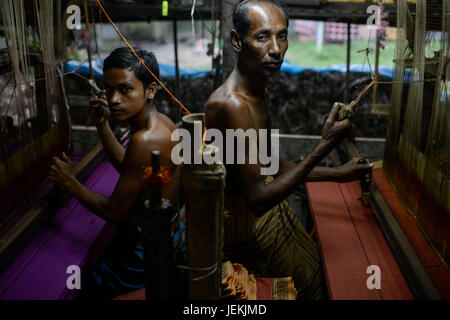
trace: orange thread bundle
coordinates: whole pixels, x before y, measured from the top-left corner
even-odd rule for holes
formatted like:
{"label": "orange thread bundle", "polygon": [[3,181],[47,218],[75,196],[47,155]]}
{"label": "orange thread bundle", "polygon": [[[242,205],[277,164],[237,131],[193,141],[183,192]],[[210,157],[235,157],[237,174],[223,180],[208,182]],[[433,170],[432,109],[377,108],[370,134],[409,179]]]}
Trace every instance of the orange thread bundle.
{"label": "orange thread bundle", "polygon": [[150,167],[144,167],[143,174],[143,179],[146,185],[153,187],[161,187],[167,184],[171,181],[171,178],[168,169],[164,170],[164,168],[163,168],[154,174],[153,173],[153,168],[149,166]]}

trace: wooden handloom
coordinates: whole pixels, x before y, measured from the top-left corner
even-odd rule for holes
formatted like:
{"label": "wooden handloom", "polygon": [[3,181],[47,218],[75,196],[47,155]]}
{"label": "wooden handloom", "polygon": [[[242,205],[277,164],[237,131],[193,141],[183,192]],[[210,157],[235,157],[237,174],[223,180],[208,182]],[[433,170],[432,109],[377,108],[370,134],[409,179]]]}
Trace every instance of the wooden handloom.
{"label": "wooden handloom", "polygon": [[[17,208],[5,223],[0,227],[0,255],[1,259],[0,280],[0,300],[38,300],[75,299],[80,295],[80,290],[69,290],[66,281],[70,274],[66,273],[67,268],[72,265],[80,266],[82,276],[86,274],[96,265],[115,233],[115,226],[94,215],[81,205],[76,199],[61,191],[48,181],[40,186],[27,201]],[[97,145],[88,155],[75,154],[71,155],[72,161],[77,164],[75,170],[78,179],[83,182],[85,186],[93,191],[107,195],[111,194],[119,177],[118,173],[106,159],[101,145]],[[127,132],[120,141],[126,143]]]}
{"label": "wooden handloom", "polygon": [[[374,169],[371,187],[371,207],[366,207],[360,199],[361,189],[359,182],[355,181],[346,183],[324,182],[306,183],[311,212],[314,222],[315,234],[321,254],[330,299],[337,300],[395,300],[418,299],[450,299],[450,276],[445,265],[417,225],[415,219],[407,211],[390,183],[386,178],[382,168]],[[380,268],[381,282],[381,289],[368,289],[367,280],[373,274],[366,269],[371,265],[376,265]],[[348,149],[352,156],[356,156],[354,147]]]}
{"label": "wooden handloom", "polygon": [[[74,299],[78,297],[80,290],[69,290],[66,284],[66,279],[71,275],[66,273],[67,268],[73,264],[80,267],[82,275],[95,264],[109,243],[115,230],[113,225],[94,215],[87,210],[73,197],[68,202],[58,210],[54,216],[48,221],[43,226],[22,251],[8,266],[0,275],[0,299],[29,300],[41,300]],[[110,195],[119,176],[110,163],[102,162],[95,169],[85,183],[88,188],[95,192]]]}

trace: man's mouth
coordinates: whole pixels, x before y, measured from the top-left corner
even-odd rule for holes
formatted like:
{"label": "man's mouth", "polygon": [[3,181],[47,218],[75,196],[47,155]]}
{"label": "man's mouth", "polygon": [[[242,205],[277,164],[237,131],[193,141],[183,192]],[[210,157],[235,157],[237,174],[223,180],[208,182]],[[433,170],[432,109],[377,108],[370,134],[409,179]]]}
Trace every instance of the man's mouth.
{"label": "man's mouth", "polygon": [[112,110],[111,108],[111,113],[114,115],[119,115],[124,113],[124,110],[122,109],[113,108]]}
{"label": "man's mouth", "polygon": [[280,68],[282,63],[282,61],[273,61],[269,62],[265,62],[264,65],[265,66],[269,68]]}

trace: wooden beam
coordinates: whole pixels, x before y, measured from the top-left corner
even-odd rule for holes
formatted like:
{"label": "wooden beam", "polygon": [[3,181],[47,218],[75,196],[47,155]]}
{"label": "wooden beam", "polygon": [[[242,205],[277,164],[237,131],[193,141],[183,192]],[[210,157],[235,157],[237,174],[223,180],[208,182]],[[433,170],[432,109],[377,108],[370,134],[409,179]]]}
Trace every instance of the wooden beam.
{"label": "wooden beam", "polygon": [[375,183],[370,184],[371,206],[374,212],[378,222],[389,243],[392,250],[414,295],[418,299],[434,299],[432,300],[442,299],[433,282],[430,278],[425,268],[410,243],[379,190]]}
{"label": "wooden beam", "polygon": [[[353,2],[349,1],[345,2],[325,2],[317,0],[296,1],[286,0],[285,2],[290,19],[302,19],[324,21],[342,22],[360,24],[366,24],[367,20],[369,16],[366,11],[369,4],[375,4],[375,2]],[[105,7],[114,22],[149,21],[154,20],[158,21],[171,20],[191,20],[191,6],[169,6],[169,11],[168,16],[162,16],[161,11],[162,11],[161,4],[108,4]],[[209,2],[202,5],[197,5],[194,14],[194,19],[199,20],[210,20],[212,15]],[[394,26],[396,19],[396,7],[392,4],[384,4],[385,11],[389,13],[387,20]],[[225,1],[221,1],[222,9],[218,13],[218,20],[220,18],[223,8],[228,6],[232,7],[233,2]],[[95,3],[89,3],[89,6],[98,9]],[[94,19],[97,24],[99,21],[99,16],[95,15]],[[224,16],[229,18],[224,10]],[[106,20],[102,19],[103,23]]]}
{"label": "wooden beam", "polygon": [[[108,4],[104,7],[114,22],[150,21],[154,20],[159,21],[186,20],[191,20],[191,6],[186,6],[174,8],[169,5],[168,16],[162,16],[162,7],[161,3],[156,5],[148,4]],[[204,5],[201,6],[197,6],[194,12],[194,20],[211,20],[211,7]],[[88,8],[93,8],[94,12],[99,12],[96,3],[90,3]],[[99,13],[90,18],[98,24],[100,21]],[[105,22],[105,17],[102,15],[102,22]]]}

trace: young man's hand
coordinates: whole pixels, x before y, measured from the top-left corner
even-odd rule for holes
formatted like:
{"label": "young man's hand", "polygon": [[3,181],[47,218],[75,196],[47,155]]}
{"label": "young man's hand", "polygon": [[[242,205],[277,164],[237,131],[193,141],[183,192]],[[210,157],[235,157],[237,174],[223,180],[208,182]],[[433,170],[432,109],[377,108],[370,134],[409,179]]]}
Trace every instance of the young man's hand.
{"label": "young man's hand", "polygon": [[50,169],[49,175],[49,179],[55,183],[63,187],[68,188],[68,184],[70,184],[75,179],[74,170],[74,166],[69,157],[64,153],[63,154],[62,159],[57,157],[53,157],[54,163]]}
{"label": "young man's hand", "polygon": [[372,172],[373,163],[371,163],[366,159],[366,163],[357,163],[360,158],[354,158],[342,166],[340,166],[335,168],[337,173],[336,182],[346,182],[356,180],[358,180],[364,176],[365,180],[369,183],[371,182]]}
{"label": "young man's hand", "polygon": [[342,140],[347,134],[350,127],[350,120],[346,119],[342,121],[338,121],[338,117],[340,109],[345,106],[345,104],[336,102],[333,106],[329,115],[323,127],[322,132],[322,139],[326,140],[333,144],[336,144]]}
{"label": "young man's hand", "polygon": [[89,115],[94,122],[94,124],[98,127],[103,125],[107,123],[108,119],[111,115],[108,107],[108,103],[106,99],[105,90],[103,90],[98,93],[96,97],[95,97],[90,100],[89,111]]}

